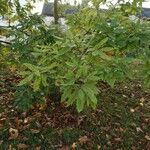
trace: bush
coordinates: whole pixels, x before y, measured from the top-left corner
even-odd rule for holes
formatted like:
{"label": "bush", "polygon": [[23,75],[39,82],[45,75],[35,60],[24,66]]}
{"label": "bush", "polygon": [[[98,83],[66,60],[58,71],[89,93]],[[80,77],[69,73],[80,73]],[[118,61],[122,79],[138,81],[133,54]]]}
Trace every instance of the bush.
{"label": "bush", "polygon": [[[27,21],[25,17],[25,22],[22,21],[20,28],[20,23],[14,31],[15,37],[13,41],[13,46],[14,50],[17,50],[21,62],[23,56],[25,58],[21,65],[21,72],[19,73],[23,78],[19,85],[20,86],[28,85],[35,93],[45,91],[49,92],[50,86],[58,87],[62,96],[61,98],[62,102],[66,102],[67,106],[75,104],[78,112],[81,112],[85,107],[90,106],[95,109],[98,101],[97,96],[99,92],[97,85],[99,81],[103,81],[109,84],[113,88],[116,82],[119,82],[127,78],[133,78],[135,73],[134,64],[136,63],[140,64],[144,69],[144,76],[142,75],[146,82],[150,82],[149,69],[149,61],[145,63],[146,57],[148,57],[149,46],[148,44],[150,40],[149,35],[150,30],[147,23],[139,20],[137,21],[130,20],[128,16],[124,13],[124,9],[120,8],[110,8],[107,12],[102,12],[98,10],[99,1],[94,1],[94,6],[92,9],[88,8],[84,8],[77,13],[68,18],[68,28],[64,34],[40,24],[42,22],[34,22],[32,17]],[[55,82],[49,82],[49,79],[53,81]],[[130,11],[131,14],[135,11]]]}

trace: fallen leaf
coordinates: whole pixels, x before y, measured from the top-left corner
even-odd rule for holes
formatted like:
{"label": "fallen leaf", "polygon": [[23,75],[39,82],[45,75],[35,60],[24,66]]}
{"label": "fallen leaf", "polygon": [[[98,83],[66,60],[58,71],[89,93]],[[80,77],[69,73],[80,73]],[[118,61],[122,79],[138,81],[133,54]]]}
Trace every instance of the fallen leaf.
{"label": "fallen leaf", "polygon": [[78,126],[82,124],[86,118],[86,116],[81,116],[79,117],[77,122]]}
{"label": "fallen leaf", "polygon": [[27,123],[28,122],[28,118],[25,118],[24,121],[24,123]]}
{"label": "fallen leaf", "polygon": [[143,132],[143,130],[139,127],[136,128],[137,132]]}
{"label": "fallen leaf", "polygon": [[136,150],[138,149],[134,146],[132,146],[131,148],[132,150]]}
{"label": "fallen leaf", "polygon": [[34,149],[37,150],[41,150],[41,146],[38,146]]}
{"label": "fallen leaf", "polygon": [[139,102],[140,106],[141,106],[145,105],[141,102],[140,104]]}
{"label": "fallen leaf", "polygon": [[146,99],[142,97],[140,100],[140,101],[142,104],[145,100]]}
{"label": "fallen leaf", "polygon": [[3,142],[3,140],[0,140],[0,146]]}
{"label": "fallen leaf", "polygon": [[121,138],[115,138],[114,140],[118,142],[121,141]]}
{"label": "fallen leaf", "polygon": [[35,134],[41,132],[38,130],[34,129],[30,129],[31,133]]}
{"label": "fallen leaf", "polygon": [[148,142],[147,145],[147,150],[150,150],[150,142]]}
{"label": "fallen leaf", "polygon": [[71,147],[72,147],[72,150],[75,150],[76,146],[77,147],[76,143],[73,143]]}
{"label": "fallen leaf", "polygon": [[125,95],[121,95],[125,98],[127,98],[127,96]]}
{"label": "fallen leaf", "polygon": [[100,150],[101,148],[101,146],[99,145],[97,145],[97,150]]}
{"label": "fallen leaf", "polygon": [[3,127],[2,123],[1,125],[0,123],[0,129],[4,128]]}
{"label": "fallen leaf", "polygon": [[69,146],[64,146],[60,149],[58,150],[69,150]]}
{"label": "fallen leaf", "polygon": [[27,149],[28,147],[28,145],[21,143],[17,145],[17,148],[20,149]]}
{"label": "fallen leaf", "polygon": [[130,112],[134,113],[132,112],[135,112],[135,110],[131,108],[130,111]]}
{"label": "fallen leaf", "polygon": [[119,130],[120,132],[124,132],[124,129],[120,127]]}
{"label": "fallen leaf", "polygon": [[87,136],[83,136],[79,138],[79,142],[82,144],[84,144],[88,142],[89,140]]}
{"label": "fallen leaf", "polygon": [[150,136],[146,135],[145,137],[149,142],[150,140]]}
{"label": "fallen leaf", "polygon": [[11,146],[10,144],[8,150],[17,150],[14,148],[12,148],[12,144]]}
{"label": "fallen leaf", "polygon": [[10,139],[16,139],[18,137],[18,133],[19,134],[17,129],[10,128],[9,131],[10,135]]}

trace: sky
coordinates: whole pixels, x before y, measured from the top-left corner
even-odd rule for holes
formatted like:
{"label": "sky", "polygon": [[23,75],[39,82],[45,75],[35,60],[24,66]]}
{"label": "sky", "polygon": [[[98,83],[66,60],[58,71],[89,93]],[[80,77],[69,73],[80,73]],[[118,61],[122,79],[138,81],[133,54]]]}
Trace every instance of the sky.
{"label": "sky", "polygon": [[[33,13],[41,13],[44,2],[37,2],[34,4],[35,8],[33,9]],[[143,2],[143,7],[146,8],[150,8],[150,0],[146,0],[146,2]],[[66,2],[65,1],[73,5],[74,4],[74,0],[62,0],[62,2]],[[27,0],[20,0],[20,2],[22,5],[26,3],[24,2]],[[117,0],[107,0],[113,3],[116,3]],[[81,0],[75,0],[78,2],[76,3],[80,3],[83,1]],[[104,8],[108,8],[107,7],[106,5],[104,5],[100,7]],[[53,2],[53,0],[49,0],[52,2]]]}

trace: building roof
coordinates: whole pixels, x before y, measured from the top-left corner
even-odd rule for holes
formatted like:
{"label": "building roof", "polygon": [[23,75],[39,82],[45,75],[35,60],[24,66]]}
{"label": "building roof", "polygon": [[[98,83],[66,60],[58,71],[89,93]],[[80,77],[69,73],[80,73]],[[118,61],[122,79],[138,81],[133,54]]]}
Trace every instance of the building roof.
{"label": "building roof", "polygon": [[42,15],[49,16],[54,16],[54,4],[52,3],[44,3],[42,11]]}
{"label": "building roof", "polygon": [[[52,3],[44,3],[42,11],[42,15],[49,16],[54,16],[54,4]],[[149,20],[150,16],[150,8],[143,8],[142,12],[140,16],[143,18],[148,18]],[[73,8],[72,8],[65,10],[64,14],[66,15],[73,14],[77,12],[77,9]]]}
{"label": "building roof", "polygon": [[[54,16],[54,3],[44,3],[42,11],[42,15],[49,16]],[[70,8],[70,9],[65,10],[64,14],[66,15],[70,15],[76,13],[77,11],[78,10],[74,8]],[[61,15],[61,17],[62,17],[62,16]]]}
{"label": "building roof", "polygon": [[142,17],[145,17],[150,18],[150,8],[143,8],[142,13]]}

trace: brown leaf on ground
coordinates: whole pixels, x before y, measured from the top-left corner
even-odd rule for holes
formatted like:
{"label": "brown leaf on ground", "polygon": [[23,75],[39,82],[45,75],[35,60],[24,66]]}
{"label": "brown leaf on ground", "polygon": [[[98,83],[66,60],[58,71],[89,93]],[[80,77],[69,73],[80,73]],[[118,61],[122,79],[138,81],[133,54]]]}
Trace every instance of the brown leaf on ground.
{"label": "brown leaf on ground", "polygon": [[145,99],[143,96],[140,100],[141,104],[142,103],[146,100]]}
{"label": "brown leaf on ground", "polygon": [[80,144],[86,144],[89,140],[87,136],[83,136],[79,138],[79,140]]}
{"label": "brown leaf on ground", "polygon": [[70,150],[69,147],[70,146],[63,146],[63,147],[58,150]]}
{"label": "brown leaf on ground", "polygon": [[150,140],[150,136],[146,135],[145,137],[149,142]]}
{"label": "brown leaf on ground", "polygon": [[20,149],[27,149],[28,147],[28,145],[21,143],[17,145],[17,148]]}
{"label": "brown leaf on ground", "polygon": [[3,124],[0,124],[0,129],[4,128],[3,127]]}
{"label": "brown leaf on ground", "polygon": [[41,146],[38,146],[34,149],[37,150],[41,150]]}
{"label": "brown leaf on ground", "polygon": [[3,140],[0,140],[0,146],[3,142]]}
{"label": "brown leaf on ground", "polygon": [[41,132],[38,130],[34,129],[30,129],[31,133],[35,134]]}
{"label": "brown leaf on ground", "polygon": [[71,147],[72,147],[72,150],[75,150],[77,146],[76,143],[73,143]]}
{"label": "brown leaf on ground", "polygon": [[8,150],[17,150],[11,146],[13,145],[9,145],[9,146]]}
{"label": "brown leaf on ground", "polygon": [[143,132],[143,130],[139,127],[136,128],[137,132]]}
{"label": "brown leaf on ground", "polygon": [[122,141],[122,139],[120,138],[115,138],[114,140],[118,142]]}
{"label": "brown leaf on ground", "polygon": [[85,115],[83,116],[78,117],[77,122],[78,127],[80,125],[85,121],[86,117]]}
{"label": "brown leaf on ground", "polygon": [[16,139],[18,137],[18,133],[19,134],[17,129],[10,128],[9,131],[10,135],[10,139]]}
{"label": "brown leaf on ground", "polygon": [[150,142],[148,142],[147,145],[147,150],[150,150]]}
{"label": "brown leaf on ground", "polygon": [[100,150],[101,148],[101,146],[99,145],[97,145],[97,150]]}

